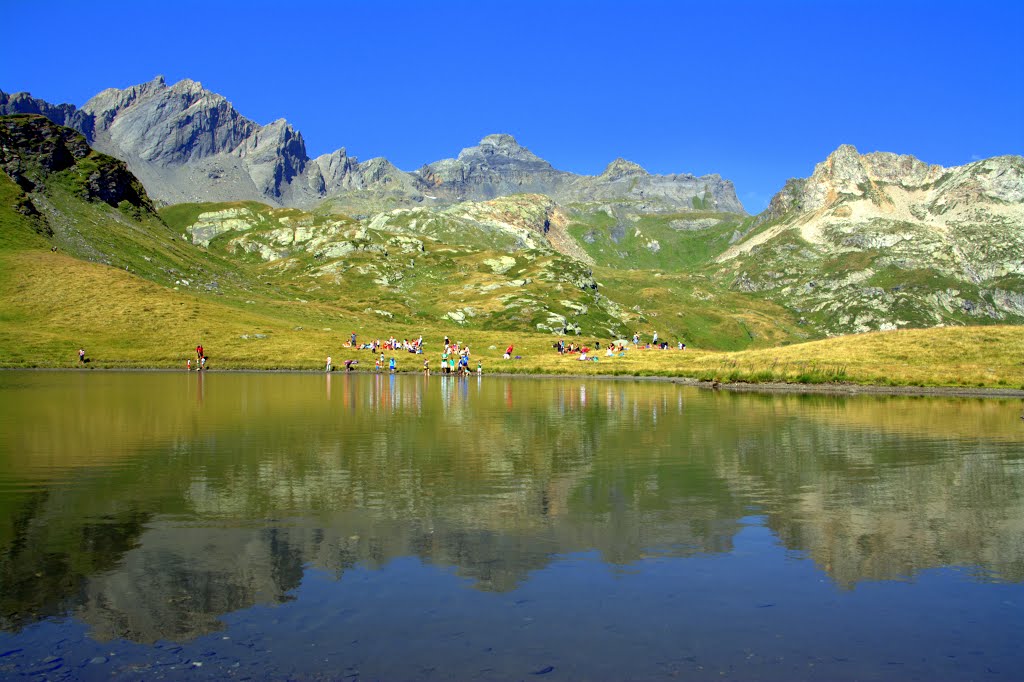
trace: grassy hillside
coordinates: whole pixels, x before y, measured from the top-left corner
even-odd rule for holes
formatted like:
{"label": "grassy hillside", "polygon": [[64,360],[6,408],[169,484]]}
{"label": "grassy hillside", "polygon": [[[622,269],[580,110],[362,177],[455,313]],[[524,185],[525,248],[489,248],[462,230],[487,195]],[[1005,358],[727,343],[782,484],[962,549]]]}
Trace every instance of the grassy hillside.
{"label": "grassy hillside", "polygon": [[[1024,388],[1024,342],[1017,327],[964,327],[865,334],[759,350],[720,353],[690,346],[686,351],[629,349],[624,356],[585,362],[553,353],[551,335],[462,329],[452,325],[413,326],[383,323],[374,318],[339,315],[323,304],[263,300],[257,304],[234,303],[194,292],[174,291],[115,268],[41,250],[6,251],[0,255],[0,346],[4,349],[0,367],[74,367],[78,346],[85,346],[94,368],[183,368],[195,345],[201,341],[211,356],[211,369],[276,368],[317,370],[329,353],[337,364],[346,359],[360,359],[360,369],[372,369],[372,353],[344,348],[349,332],[356,331],[361,339],[426,336],[427,355],[396,354],[401,371],[420,371],[425,356],[436,369],[441,338],[446,333],[470,345],[487,372],[659,376],[681,376],[723,381],[847,382],[886,385],[978,386]],[[522,360],[503,361],[500,356],[507,343],[513,343]]]}

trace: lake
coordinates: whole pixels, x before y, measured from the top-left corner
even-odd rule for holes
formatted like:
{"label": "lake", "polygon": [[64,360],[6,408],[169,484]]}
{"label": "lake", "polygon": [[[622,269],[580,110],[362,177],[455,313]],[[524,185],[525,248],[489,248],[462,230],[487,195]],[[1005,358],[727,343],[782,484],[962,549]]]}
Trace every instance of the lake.
{"label": "lake", "polygon": [[597,680],[638,679],[1014,680],[1024,672],[1024,426],[1021,400],[728,393],[652,381],[529,378],[227,373],[82,372],[0,372],[0,678],[92,679]]}

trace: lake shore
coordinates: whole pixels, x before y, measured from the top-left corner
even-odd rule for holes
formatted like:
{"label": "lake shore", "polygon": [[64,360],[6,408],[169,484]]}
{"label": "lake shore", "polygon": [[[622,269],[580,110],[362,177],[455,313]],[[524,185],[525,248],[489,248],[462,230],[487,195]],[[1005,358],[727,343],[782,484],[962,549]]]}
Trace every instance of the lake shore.
{"label": "lake shore", "polygon": [[[1024,398],[1024,389],[985,387],[882,385],[843,383],[726,382],[710,381],[684,376],[526,372],[486,372],[479,376],[492,378],[555,379],[615,381],[632,381],[672,383],[708,390],[753,393],[778,393],[832,395],[860,395],[981,398]],[[174,368],[146,367],[100,367],[92,368],[46,367],[24,368],[0,368],[1,372],[80,372],[84,370],[102,373],[181,373],[190,371]],[[194,373],[235,374],[326,374],[323,370],[292,368],[238,368],[218,369],[212,368]],[[364,370],[336,370],[329,375],[344,375],[373,376],[376,372]],[[423,376],[421,371],[398,371],[395,375],[408,376]],[[431,377],[451,376],[432,372]]]}

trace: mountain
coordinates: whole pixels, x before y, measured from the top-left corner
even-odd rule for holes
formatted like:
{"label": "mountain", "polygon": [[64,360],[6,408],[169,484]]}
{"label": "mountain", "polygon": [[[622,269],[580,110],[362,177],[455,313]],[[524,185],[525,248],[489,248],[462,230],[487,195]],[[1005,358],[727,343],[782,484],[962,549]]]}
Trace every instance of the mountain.
{"label": "mountain", "polygon": [[[470,329],[618,335],[656,324],[662,338],[685,338],[702,347],[733,349],[856,332],[942,325],[1024,322],[1024,157],[1002,156],[948,169],[892,153],[863,154],[844,144],[817,165],[810,177],[789,180],[758,217],[744,214],[730,182],[717,176],[652,176],[636,163],[617,158],[598,176],[580,176],[557,169],[508,135],[490,135],[458,155],[407,174],[381,158],[361,162],[341,150],[309,160],[301,136],[283,121],[260,127],[238,114],[225,99],[188,80],[169,86],[160,79],[134,88],[104,91],[80,109],[50,105],[22,94],[0,97],[0,106],[40,112],[4,119],[3,202],[17,241],[46,240],[78,257],[128,269],[156,282],[206,291],[267,292],[273,300],[314,302],[332,310],[409,325],[451,323]],[[154,213],[147,193],[128,171],[135,164],[151,185],[215,198],[249,196],[249,201],[179,203]],[[85,138],[42,118],[59,118],[89,132],[97,146],[117,150],[128,165],[89,149]],[[279,205],[317,203],[314,211]]]}
{"label": "mountain", "polygon": [[484,137],[477,146],[464,149],[456,159],[447,159],[424,166],[416,172],[436,194],[455,200],[486,200],[515,193],[531,193],[544,194],[562,204],[595,201],[632,201],[640,204],[639,209],[651,211],[692,208],[695,199],[707,203],[707,208],[725,212],[745,213],[732,184],[716,175],[698,177],[686,174],[661,176],[649,174],[639,165],[620,158],[612,162],[599,176],[581,176],[556,169],[521,145],[509,134],[497,134]]}
{"label": "mountain", "polygon": [[505,134],[489,135],[454,158],[428,164],[413,173],[401,171],[382,158],[361,163],[343,148],[311,160],[301,134],[283,119],[261,126],[242,116],[223,96],[204,89],[201,84],[187,79],[170,86],[159,76],[152,81],[124,89],[107,89],[78,109],[68,104],[55,106],[24,93],[9,95],[0,92],[0,114],[37,113],[80,131],[97,150],[124,160],[156,199],[167,203],[256,200],[278,205],[309,208],[330,197],[336,206],[357,212],[468,200],[481,201],[518,193],[541,193],[561,202],[594,201],[630,201],[647,210],[690,208],[695,200],[723,211],[744,212],[731,183],[717,176],[650,175],[637,165],[618,159],[598,176],[582,176],[556,169]]}
{"label": "mountain", "polygon": [[882,153],[859,154],[853,146],[842,145],[817,167],[809,178],[790,180],[753,224],[753,229],[717,258],[735,289],[766,297],[800,313],[807,322],[833,334],[912,326],[988,321],[1024,322],[1024,157],[1002,156],[950,168],[927,164],[911,156]]}

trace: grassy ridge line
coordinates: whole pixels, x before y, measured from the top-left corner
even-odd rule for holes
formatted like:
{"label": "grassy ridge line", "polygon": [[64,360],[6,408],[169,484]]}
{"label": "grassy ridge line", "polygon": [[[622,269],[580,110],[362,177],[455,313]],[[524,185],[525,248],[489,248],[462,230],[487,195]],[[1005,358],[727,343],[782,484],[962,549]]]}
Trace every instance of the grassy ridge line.
{"label": "grassy ridge line", "polygon": [[[552,335],[464,330],[438,322],[431,328],[413,328],[387,324],[376,318],[342,315],[325,304],[257,300],[249,304],[170,290],[118,269],[43,251],[19,251],[0,254],[0,367],[74,367],[79,346],[84,346],[96,368],[181,368],[197,343],[205,345],[215,369],[318,369],[329,353],[337,366],[346,359],[359,359],[361,369],[372,369],[374,359],[369,351],[355,351],[342,346],[353,330],[363,339],[425,336],[427,355],[395,354],[401,371],[420,371],[424,357],[437,368],[442,337],[446,334],[469,345],[487,372],[593,375],[674,376],[723,381],[819,383],[842,382],[875,385],[954,386],[1024,388],[1024,344],[1019,327],[999,326],[906,330],[841,337],[783,347],[735,352],[630,350],[622,357],[607,358],[601,353],[597,362],[584,362],[552,352]],[[501,354],[508,343],[513,343],[522,360],[502,361]]]}

